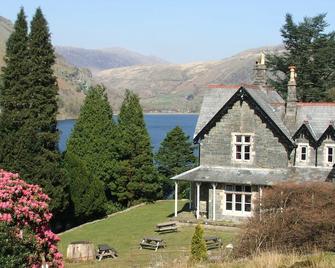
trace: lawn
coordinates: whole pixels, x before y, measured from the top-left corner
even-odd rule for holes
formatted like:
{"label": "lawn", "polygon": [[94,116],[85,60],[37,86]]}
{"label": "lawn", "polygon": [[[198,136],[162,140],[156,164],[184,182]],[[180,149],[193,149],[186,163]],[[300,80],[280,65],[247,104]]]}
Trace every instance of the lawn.
{"label": "lawn", "polygon": [[[191,239],[194,231],[194,227],[181,227],[178,232],[167,234],[155,234],[154,229],[156,224],[162,222],[166,221],[173,215],[174,205],[174,201],[161,201],[154,204],[148,204],[111,217],[101,221],[78,228],[60,235],[61,241],[58,246],[65,257],[67,245],[72,241],[85,240],[92,241],[95,245],[105,243],[113,247],[118,251],[119,255],[118,259],[106,259],[100,262],[95,261],[88,263],[72,263],[66,262],[65,267],[146,267],[153,263],[169,260],[173,261],[174,259],[189,255]],[[146,236],[158,236],[164,239],[167,243],[167,247],[156,252],[149,250],[139,250],[139,241]],[[235,237],[237,230],[232,230],[226,231],[205,229],[205,235],[215,235],[220,236],[225,244],[231,242]],[[181,209],[186,205],[186,201],[179,201],[179,209]]]}

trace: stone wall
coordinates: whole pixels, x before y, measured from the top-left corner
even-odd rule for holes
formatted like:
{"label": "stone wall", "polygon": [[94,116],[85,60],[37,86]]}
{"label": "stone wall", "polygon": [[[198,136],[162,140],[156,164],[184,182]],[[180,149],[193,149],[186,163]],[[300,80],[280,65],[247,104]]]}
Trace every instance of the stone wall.
{"label": "stone wall", "polygon": [[[284,146],[262,120],[259,116],[255,114],[253,109],[245,102],[236,102],[230,110],[216,124],[204,138],[201,142],[200,159],[200,165],[217,166],[252,167],[265,168],[284,168],[288,166],[288,158],[286,150]],[[247,161],[234,160],[233,154],[234,146],[232,133],[244,133],[251,134],[252,139],[251,160]]]}

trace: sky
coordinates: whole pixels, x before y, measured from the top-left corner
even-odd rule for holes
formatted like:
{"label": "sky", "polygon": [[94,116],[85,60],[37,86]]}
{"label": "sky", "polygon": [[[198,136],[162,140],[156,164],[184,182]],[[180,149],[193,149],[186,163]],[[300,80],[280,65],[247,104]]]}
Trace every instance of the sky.
{"label": "sky", "polygon": [[314,16],[321,13],[327,13],[326,19],[329,24],[329,30],[335,30],[335,0],[206,0],[45,0],[1,0],[0,15],[14,21],[21,5],[25,10],[29,21],[32,17],[36,8],[40,6],[48,21],[54,45],[69,46],[87,48],[98,48],[123,47],[147,55],[153,55],[164,59],[172,63],[185,63],[199,61],[219,60],[233,55],[247,49],[265,46],[277,45],[281,43],[280,29],[284,22],[285,13],[292,13],[295,22],[299,22],[306,16]]}

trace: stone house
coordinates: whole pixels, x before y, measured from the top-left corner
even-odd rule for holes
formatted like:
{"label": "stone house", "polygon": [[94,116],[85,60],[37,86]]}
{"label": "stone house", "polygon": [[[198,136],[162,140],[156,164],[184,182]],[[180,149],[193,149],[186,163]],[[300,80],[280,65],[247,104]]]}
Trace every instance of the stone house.
{"label": "stone house", "polygon": [[200,166],[171,178],[175,183],[175,217],[177,213],[178,181],[186,181],[191,183],[190,206],[195,212],[197,218],[204,217],[210,220],[240,220],[251,215],[253,210],[253,200],[261,198],[263,188],[284,181],[307,181],[312,180],[322,181],[333,180],[334,174],[333,168],[335,160],[335,134],[334,130],[335,110],[335,103],[306,103],[298,102],[296,96],[296,75],[294,66],[290,66],[290,79],[288,83],[287,103],[273,88],[266,86],[266,69],[263,54],[260,62],[255,64],[256,75],[254,83],[250,85],[243,84],[238,86],[216,85],[210,85],[208,94],[204,97],[193,140],[199,147]]}

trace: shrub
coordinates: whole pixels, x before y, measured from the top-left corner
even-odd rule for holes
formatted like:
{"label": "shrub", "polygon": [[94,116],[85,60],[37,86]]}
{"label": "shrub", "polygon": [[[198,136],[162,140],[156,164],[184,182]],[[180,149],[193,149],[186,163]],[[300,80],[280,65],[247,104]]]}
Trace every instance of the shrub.
{"label": "shrub", "polygon": [[205,241],[203,236],[204,232],[204,231],[201,225],[199,224],[198,224],[195,229],[194,236],[193,234],[191,245],[191,252],[192,260],[195,261],[202,261],[207,260],[207,251]]}
{"label": "shrub", "polygon": [[26,267],[29,260],[33,254],[32,252],[37,242],[32,239],[31,235],[28,230],[24,230],[23,233],[24,234],[22,238],[20,238],[16,235],[15,228],[9,226],[5,223],[1,222],[0,225],[0,267],[14,268],[19,267]]}
{"label": "shrub", "polygon": [[[58,251],[57,246],[59,239],[49,228],[49,222],[52,216],[50,212],[48,206],[49,197],[43,193],[41,188],[37,185],[31,185],[20,179],[17,174],[12,173],[0,170],[0,223],[6,224],[11,231],[12,236],[25,248],[27,238],[30,242],[29,246],[32,246],[29,257],[26,261],[25,267],[40,267],[44,259],[50,267],[63,267],[62,256]],[[24,249],[21,254],[25,254]],[[14,247],[12,250],[17,251]]]}
{"label": "shrub", "polygon": [[331,183],[320,182],[298,183],[285,183],[279,184],[265,190],[260,202],[257,201],[255,213],[245,225],[242,232],[238,249],[238,254],[245,256],[267,250],[288,251],[297,251],[308,252],[315,249],[327,251],[333,251],[335,248],[335,204],[334,200],[335,192],[335,185]]}

